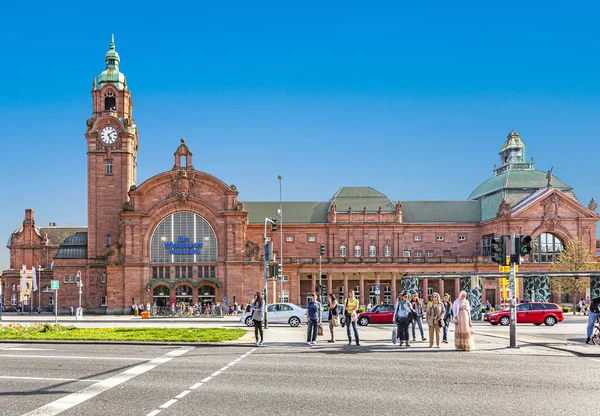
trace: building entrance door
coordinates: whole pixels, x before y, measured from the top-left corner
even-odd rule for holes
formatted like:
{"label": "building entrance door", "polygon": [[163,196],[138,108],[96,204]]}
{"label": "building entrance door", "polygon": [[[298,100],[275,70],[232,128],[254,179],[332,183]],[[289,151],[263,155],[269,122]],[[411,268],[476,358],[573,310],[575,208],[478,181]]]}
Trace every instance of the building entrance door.
{"label": "building entrance door", "polygon": [[208,285],[203,285],[198,290],[198,303],[203,306],[207,305],[207,304],[211,306],[215,305],[215,298],[216,300],[215,292],[215,288]]}
{"label": "building entrance door", "polygon": [[165,286],[158,286],[153,289],[153,305],[159,307],[168,307],[169,305],[170,293],[170,289]]}
{"label": "building entrance door", "polygon": [[183,302],[186,306],[190,305],[192,301],[192,288],[189,286],[183,285],[185,286],[179,286],[176,290],[176,303],[178,304]]}

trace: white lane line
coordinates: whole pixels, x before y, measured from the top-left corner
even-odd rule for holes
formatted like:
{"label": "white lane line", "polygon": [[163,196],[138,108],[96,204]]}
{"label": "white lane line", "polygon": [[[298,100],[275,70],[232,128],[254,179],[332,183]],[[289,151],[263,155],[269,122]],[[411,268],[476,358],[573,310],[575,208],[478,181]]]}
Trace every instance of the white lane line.
{"label": "white lane line", "polygon": [[219,371],[223,372],[224,371],[228,369],[229,368],[229,364],[225,366],[220,369]]}
{"label": "white lane line", "polygon": [[600,360],[596,359],[591,359],[594,361],[600,362]]}
{"label": "white lane line", "polygon": [[198,388],[204,384],[202,383],[197,383],[193,385],[189,388],[192,390],[194,390]]}
{"label": "white lane line", "polygon": [[177,402],[177,400],[176,399],[172,399],[160,406],[161,409],[165,409],[169,407],[173,404]]}
{"label": "white lane line", "polygon": [[184,391],[175,397],[177,399],[181,399],[191,392],[190,390],[186,390]]}
{"label": "white lane line", "polygon": [[72,360],[70,359],[79,360],[109,360],[132,361],[148,361],[152,360],[151,358],[131,357],[100,357],[96,356],[92,357],[74,356],[61,356],[49,355],[45,356],[37,355],[28,355],[6,354],[0,354],[0,357],[5,358],[21,358],[38,359],[40,358],[56,360],[59,359],[63,359]]}
{"label": "white lane line", "polygon": [[164,356],[151,360],[147,363],[141,364],[114,376],[108,378],[76,392],[66,396],[39,408],[27,413],[22,416],[54,416],[88,400],[108,390],[158,366],[166,361],[164,359],[166,355],[170,361],[174,356],[181,355],[193,349],[194,348],[179,348],[182,352],[178,354],[165,354]]}
{"label": "white lane line", "polygon": [[0,376],[0,379],[14,379],[31,380],[52,381],[66,381],[95,382],[99,382],[103,380],[87,379],[81,379],[59,378],[51,378],[31,377],[9,376]]}
{"label": "white lane line", "polygon": [[145,416],[155,416],[161,412],[162,411],[157,409],[155,410],[154,410]]}
{"label": "white lane line", "polygon": [[203,383],[205,383],[212,379],[214,377],[208,376],[210,377],[207,377],[200,381]]}
{"label": "white lane line", "polygon": [[54,351],[55,349],[41,348],[37,348],[17,347],[10,347],[8,348],[0,348],[0,350],[11,351]]}
{"label": "white lane line", "polygon": [[222,371],[217,371],[212,374],[211,373],[211,377],[215,377],[222,373]]}

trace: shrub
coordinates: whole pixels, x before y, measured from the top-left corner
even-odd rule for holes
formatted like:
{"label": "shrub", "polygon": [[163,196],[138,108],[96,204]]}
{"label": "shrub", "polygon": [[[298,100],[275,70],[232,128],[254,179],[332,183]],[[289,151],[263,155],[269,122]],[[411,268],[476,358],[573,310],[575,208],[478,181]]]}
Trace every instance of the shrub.
{"label": "shrub", "polygon": [[565,313],[569,313],[571,310],[571,308],[563,306],[561,306],[562,311]]}
{"label": "shrub", "polygon": [[357,313],[360,313],[365,312],[365,308],[358,308],[357,311]]}

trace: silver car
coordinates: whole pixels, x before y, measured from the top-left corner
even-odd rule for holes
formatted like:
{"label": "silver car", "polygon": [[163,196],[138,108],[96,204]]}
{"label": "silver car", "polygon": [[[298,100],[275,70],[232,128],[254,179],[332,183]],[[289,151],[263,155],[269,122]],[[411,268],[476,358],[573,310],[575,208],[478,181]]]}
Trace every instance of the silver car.
{"label": "silver car", "polygon": [[[294,304],[288,303],[275,303],[267,305],[267,318],[269,324],[280,323],[287,323],[293,327],[298,327],[303,320],[306,320],[305,316],[306,310]],[[241,317],[240,321],[249,327],[253,327],[254,325],[252,318],[252,312],[245,312]]]}

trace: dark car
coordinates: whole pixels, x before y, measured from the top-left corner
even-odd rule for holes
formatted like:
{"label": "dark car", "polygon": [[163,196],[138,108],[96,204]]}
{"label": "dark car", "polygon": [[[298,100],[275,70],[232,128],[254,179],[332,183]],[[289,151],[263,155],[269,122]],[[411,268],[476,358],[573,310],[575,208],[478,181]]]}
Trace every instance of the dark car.
{"label": "dark car", "polygon": [[[541,325],[542,323],[548,326],[552,326],[564,320],[563,312],[559,305],[554,303],[538,302],[530,302],[517,305],[517,323],[531,323],[535,325]],[[510,324],[510,309],[505,309],[498,311],[490,312],[485,314],[484,319],[494,325],[501,325],[505,326]]]}
{"label": "dark car", "polygon": [[357,321],[360,326],[366,326],[372,323],[393,323],[394,305],[388,304],[381,305],[376,305],[369,311],[362,312],[358,316]]}

